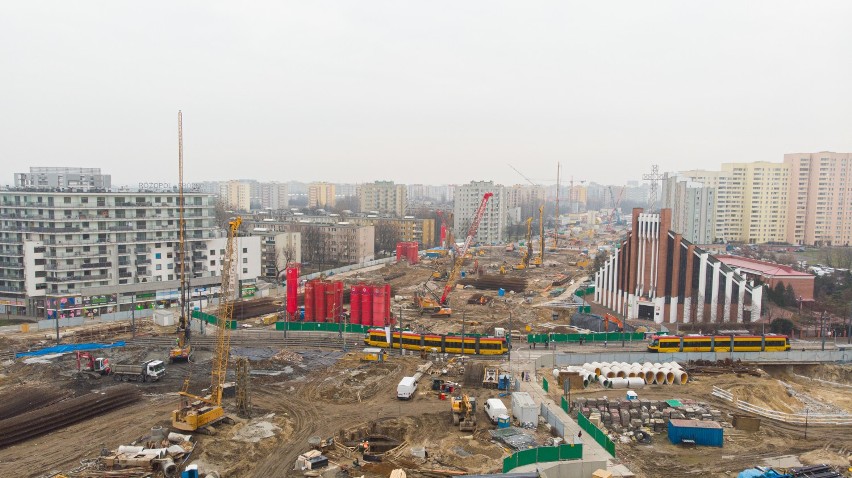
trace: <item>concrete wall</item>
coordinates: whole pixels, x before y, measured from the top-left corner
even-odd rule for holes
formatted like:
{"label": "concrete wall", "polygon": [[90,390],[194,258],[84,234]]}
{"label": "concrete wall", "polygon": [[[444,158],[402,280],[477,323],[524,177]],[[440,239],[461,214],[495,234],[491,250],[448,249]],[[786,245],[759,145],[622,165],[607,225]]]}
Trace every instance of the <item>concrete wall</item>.
{"label": "concrete wall", "polygon": [[579,461],[568,461],[539,464],[542,478],[591,478],[595,470],[608,468],[606,461],[577,460]]}
{"label": "concrete wall", "polygon": [[[631,363],[636,362],[642,363],[647,362],[657,363],[674,362],[682,363],[691,360],[709,360],[713,361],[727,359],[766,363],[805,362],[852,362],[852,350],[830,350],[822,351],[818,350],[792,351],[785,352],[745,352],[723,353],[711,352],[673,353],[620,352],[577,354],[557,354],[555,359],[556,365],[579,365],[592,362],[610,362],[614,361]],[[546,366],[553,367],[553,355],[545,355],[536,361],[538,367]]]}
{"label": "concrete wall", "polygon": [[[125,311],[106,314],[102,314],[95,320],[87,320],[83,317],[76,317],[59,319],[59,327],[79,326],[85,323],[89,325],[96,325],[100,323],[109,322],[120,320],[130,320],[132,317],[132,311]],[[56,327],[56,320],[40,320],[35,326],[31,325],[31,330],[36,328],[39,330],[54,330]],[[154,311],[151,309],[135,310],[135,318],[139,319],[152,317]]]}

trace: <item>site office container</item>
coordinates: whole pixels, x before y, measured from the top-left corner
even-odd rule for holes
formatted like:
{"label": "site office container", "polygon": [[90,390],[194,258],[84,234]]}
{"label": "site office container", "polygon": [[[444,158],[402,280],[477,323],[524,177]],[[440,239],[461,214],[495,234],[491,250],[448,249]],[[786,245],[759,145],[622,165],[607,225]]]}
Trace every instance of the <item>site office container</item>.
{"label": "site office container", "polygon": [[723,447],[723,430],[717,422],[711,421],[688,420],[682,419],[671,419],[668,425],[668,433],[670,442],[674,444],[679,444],[686,440],[692,440],[697,445]]}
{"label": "site office container", "polygon": [[540,411],[539,407],[535,403],[529,393],[525,392],[516,392],[511,394],[512,414],[520,423],[532,423],[537,425]]}

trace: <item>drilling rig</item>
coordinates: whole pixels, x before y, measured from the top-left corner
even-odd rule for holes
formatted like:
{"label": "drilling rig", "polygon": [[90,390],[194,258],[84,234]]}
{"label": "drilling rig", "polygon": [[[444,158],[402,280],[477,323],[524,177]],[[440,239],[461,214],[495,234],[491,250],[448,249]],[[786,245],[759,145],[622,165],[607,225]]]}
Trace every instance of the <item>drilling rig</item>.
{"label": "drilling rig", "polygon": [[190,318],[190,294],[188,289],[186,263],[185,224],[184,212],[185,208],[183,189],[183,153],[182,130],[182,113],[180,110],[178,114],[179,164],[178,204],[179,214],[179,248],[178,252],[180,273],[180,309],[177,330],[178,337],[175,345],[169,352],[169,362],[180,361],[189,361],[191,353],[190,339],[191,335]]}

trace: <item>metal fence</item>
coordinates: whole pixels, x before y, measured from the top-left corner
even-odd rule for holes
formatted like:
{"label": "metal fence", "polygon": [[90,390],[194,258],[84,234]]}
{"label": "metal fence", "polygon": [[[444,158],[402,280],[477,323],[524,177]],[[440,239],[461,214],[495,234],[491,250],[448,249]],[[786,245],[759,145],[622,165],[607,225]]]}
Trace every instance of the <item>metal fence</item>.
{"label": "metal fence", "polygon": [[503,473],[506,473],[518,467],[536,463],[554,462],[564,460],[577,460],[582,459],[582,444],[562,444],[562,445],[550,447],[539,447],[517,452],[511,455],[503,460]]}
{"label": "metal fence", "polygon": [[564,438],[565,434],[565,425],[559,417],[553,412],[550,409],[546,404],[542,403],[540,407],[540,414],[545,420],[549,424],[557,431],[558,435]]}
{"label": "metal fence", "polygon": [[340,332],[342,330],[348,333],[357,333],[364,334],[373,327],[356,324],[345,324],[345,326],[339,323],[329,322],[276,322],[275,329],[279,331],[286,331],[327,332]]}
{"label": "metal fence", "polygon": [[777,362],[782,363],[799,362],[803,363],[848,362],[852,361],[852,350],[807,350],[803,351],[771,352],[698,352],[666,353],[630,352],[580,353],[556,354],[556,365],[580,365],[593,362],[610,362],[614,361],[631,363],[636,362],[642,363],[647,362],[657,363],[674,362],[687,362],[691,360],[703,360],[714,361],[726,359],[767,363]]}
{"label": "metal fence", "polygon": [[579,426],[611,455],[614,457],[616,456],[615,446],[614,444],[605,433],[589,421],[585,416],[578,412],[578,417],[577,422]]}
{"label": "metal fence", "polygon": [[[195,318],[203,321],[209,324],[216,325],[218,320],[216,316],[198,311],[193,311],[191,314],[192,318]],[[228,329],[237,329],[237,321],[233,320],[228,321]]]}
{"label": "metal fence", "polygon": [[638,333],[605,332],[601,333],[569,334],[551,333],[553,334],[528,334],[527,339],[529,343],[561,342],[574,343],[579,343],[581,340],[585,342],[619,342],[623,340],[629,342],[646,340],[643,332]]}
{"label": "metal fence", "polygon": [[714,386],[711,394],[722,399],[733,403],[736,408],[759,415],[763,417],[788,423],[803,425],[807,424],[820,425],[852,425],[852,416],[848,415],[832,414],[804,413],[791,414],[763,408],[735,398],[731,392]]}

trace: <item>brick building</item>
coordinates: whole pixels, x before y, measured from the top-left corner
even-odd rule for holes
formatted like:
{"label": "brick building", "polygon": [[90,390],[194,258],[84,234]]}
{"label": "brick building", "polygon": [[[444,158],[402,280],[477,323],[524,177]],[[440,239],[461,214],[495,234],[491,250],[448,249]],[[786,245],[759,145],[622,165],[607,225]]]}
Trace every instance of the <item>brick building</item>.
{"label": "brick building", "polygon": [[628,318],[652,320],[658,323],[697,323],[750,322],[760,317],[763,286],[755,286],[752,281],[671,230],[672,214],[671,209],[662,209],[659,214],[647,214],[639,207],[633,210],[631,231],[600,270],[595,272],[595,292],[594,301]]}
{"label": "brick building", "polygon": [[808,273],[797,271],[788,266],[737,256],[719,255],[715,257],[725,264],[733,268],[739,273],[751,279],[758,279],[772,289],[780,282],[785,286],[792,285],[796,298],[804,302],[814,301],[814,292],[815,276]]}

